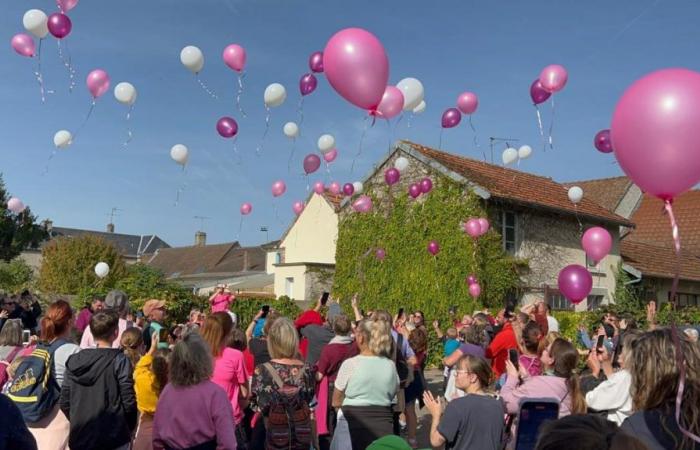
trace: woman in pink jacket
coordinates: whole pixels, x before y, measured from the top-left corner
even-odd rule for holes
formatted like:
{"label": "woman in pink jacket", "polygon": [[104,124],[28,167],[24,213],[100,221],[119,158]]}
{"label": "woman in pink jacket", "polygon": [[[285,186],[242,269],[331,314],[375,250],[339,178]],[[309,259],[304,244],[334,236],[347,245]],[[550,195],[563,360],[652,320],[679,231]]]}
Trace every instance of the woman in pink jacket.
{"label": "woman in pink jacket", "polygon": [[578,377],[574,372],[577,366],[578,352],[572,343],[559,337],[548,347],[543,352],[541,357],[544,368],[544,375],[536,376],[530,376],[522,366],[519,371],[508,359],[506,363],[507,380],[500,393],[509,414],[518,414],[521,399],[528,398],[554,398],[560,402],[559,417],[563,417],[571,414],[586,414],[586,403],[580,389]]}

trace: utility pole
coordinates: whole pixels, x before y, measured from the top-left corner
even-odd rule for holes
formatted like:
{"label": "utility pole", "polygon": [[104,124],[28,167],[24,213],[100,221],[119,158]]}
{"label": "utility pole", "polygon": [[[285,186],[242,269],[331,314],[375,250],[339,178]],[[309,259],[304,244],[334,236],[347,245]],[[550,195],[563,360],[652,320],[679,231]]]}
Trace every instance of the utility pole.
{"label": "utility pole", "polygon": [[200,216],[196,216],[198,215],[192,217],[195,219],[200,220],[200,231],[203,231],[204,227],[204,221],[207,220],[211,219],[210,217]]}

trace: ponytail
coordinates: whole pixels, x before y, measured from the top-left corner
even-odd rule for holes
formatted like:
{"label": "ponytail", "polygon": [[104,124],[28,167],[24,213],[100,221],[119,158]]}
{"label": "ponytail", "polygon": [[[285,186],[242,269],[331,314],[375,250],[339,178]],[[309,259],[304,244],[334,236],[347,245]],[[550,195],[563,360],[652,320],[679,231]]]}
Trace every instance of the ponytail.
{"label": "ponytail", "polygon": [[578,376],[574,373],[578,363],[578,353],[573,344],[566,340],[558,337],[552,344],[550,352],[551,356],[554,360],[554,374],[559,377],[566,379],[566,383],[568,390],[568,394],[571,398],[571,410],[572,414],[585,414],[587,409],[585,399],[581,391]]}
{"label": "ponytail", "polygon": [[69,303],[64,300],[58,300],[50,305],[40,323],[41,327],[41,333],[40,337],[42,341],[51,342],[63,334],[68,330],[73,314]]}

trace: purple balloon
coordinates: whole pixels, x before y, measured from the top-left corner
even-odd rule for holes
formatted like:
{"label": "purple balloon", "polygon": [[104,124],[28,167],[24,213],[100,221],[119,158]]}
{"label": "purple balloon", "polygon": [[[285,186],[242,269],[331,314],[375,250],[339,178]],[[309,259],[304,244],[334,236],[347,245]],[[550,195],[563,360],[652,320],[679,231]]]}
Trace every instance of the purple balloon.
{"label": "purple balloon", "polygon": [[477,279],[475,275],[471,274],[469,274],[466,280],[468,284],[469,285],[471,286],[472,284],[477,283]]}
{"label": "purple balloon", "polygon": [[594,144],[597,150],[603,153],[609,153],[613,152],[612,144],[610,134],[610,129],[605,129],[598,132],[595,136],[594,140]]}
{"label": "purple balloon", "polygon": [[422,192],[421,193],[421,188],[420,184],[416,183],[414,183],[409,186],[409,190],[408,191],[410,196],[414,199],[420,196]]}
{"label": "purple balloon", "polygon": [[352,196],[354,192],[354,187],[352,183],[345,183],[343,186],[343,193],[347,196]]}
{"label": "purple balloon", "polygon": [[462,114],[457,108],[449,108],[443,113],[441,123],[443,128],[452,128],[456,126],[460,123]]}
{"label": "purple balloon", "polygon": [[536,105],[540,104],[546,101],[551,95],[551,93],[545,90],[538,78],[533,81],[530,88],[530,95],[533,102]]}
{"label": "purple balloon", "polygon": [[384,175],[386,183],[391,186],[395,184],[399,181],[400,177],[400,173],[398,169],[392,167],[392,168],[386,170]]}
{"label": "purple balloon", "polygon": [[481,229],[481,225],[478,219],[472,218],[467,221],[464,227],[465,232],[472,238],[477,238],[482,234]]}
{"label": "purple balloon", "polygon": [[225,138],[229,138],[233,137],[237,134],[238,128],[237,122],[233,118],[229,117],[223,117],[218,120],[216,127],[217,131],[221,136]]}
{"label": "purple balloon", "polygon": [[377,260],[382,261],[385,259],[386,255],[385,249],[379,248],[377,249],[376,250],[375,255]]}
{"label": "purple balloon", "polygon": [[323,61],[323,52],[317,51],[310,55],[309,60],[309,67],[312,72],[316,73],[320,73],[324,72]]}
{"label": "purple balloon", "polygon": [[423,178],[425,179],[421,180],[420,185],[421,193],[425,194],[429,193],[432,190],[433,186],[432,182],[430,178]]}
{"label": "purple balloon", "polygon": [[307,73],[300,78],[299,85],[299,89],[302,96],[305,96],[310,94],[316,89],[317,85],[317,78],[311,73]]}
{"label": "purple balloon", "polygon": [[481,293],[481,288],[479,283],[475,281],[475,283],[469,285],[469,291],[470,295],[474,298],[477,298]]}
{"label": "purple balloon", "polygon": [[47,25],[50,33],[58,39],[62,39],[70,34],[72,27],[72,23],[69,17],[62,13],[53,13],[48,17],[48,21]]}
{"label": "purple balloon", "polygon": [[560,291],[571,303],[575,304],[579,303],[588,296],[592,288],[593,281],[591,275],[586,268],[580,265],[573,264],[566,267],[560,271],[558,278],[558,286]]}
{"label": "purple balloon", "polygon": [[307,175],[312,173],[318,170],[321,164],[320,157],[313,153],[306,156],[303,161],[303,166],[304,170]]}
{"label": "purple balloon", "polygon": [[434,256],[435,256],[439,253],[440,249],[440,247],[437,241],[433,240],[429,242],[427,249],[430,254]]}

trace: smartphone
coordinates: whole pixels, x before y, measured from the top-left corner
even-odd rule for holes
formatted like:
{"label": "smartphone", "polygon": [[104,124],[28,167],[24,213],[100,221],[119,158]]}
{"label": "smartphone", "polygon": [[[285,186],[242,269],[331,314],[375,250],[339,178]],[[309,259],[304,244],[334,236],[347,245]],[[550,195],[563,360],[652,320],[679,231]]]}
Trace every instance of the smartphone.
{"label": "smartphone", "polygon": [[22,333],[22,342],[24,346],[27,346],[29,344],[30,340],[31,333],[30,330],[25,329]]}
{"label": "smartphone", "polygon": [[159,341],[159,342],[163,343],[167,343],[169,338],[169,332],[167,328],[161,328],[159,331],[159,337],[158,335]]}
{"label": "smartphone", "polygon": [[509,359],[513,365],[517,368],[519,368],[519,358],[518,351],[515,349],[509,349],[508,351]]}
{"label": "smartphone", "polygon": [[321,297],[321,306],[326,305],[327,302],[329,298],[329,292],[323,292],[322,296]]}
{"label": "smartphone", "polygon": [[520,406],[518,427],[516,433],[516,450],[533,450],[535,449],[540,429],[543,423],[552,420],[557,420],[559,409],[559,402],[555,399],[544,399],[525,399],[521,402]]}
{"label": "smartphone", "polygon": [[268,305],[263,305],[261,309],[262,310],[262,314],[261,318],[266,318],[270,310],[270,306]]}
{"label": "smartphone", "polygon": [[605,336],[603,335],[599,335],[597,341],[595,348],[598,353],[602,353],[603,352],[602,348],[603,350]]}
{"label": "smartphone", "polygon": [[398,309],[397,319],[401,319],[404,313],[404,307],[402,307]]}

